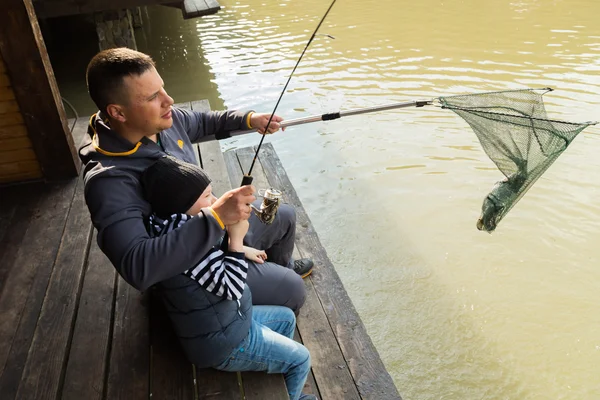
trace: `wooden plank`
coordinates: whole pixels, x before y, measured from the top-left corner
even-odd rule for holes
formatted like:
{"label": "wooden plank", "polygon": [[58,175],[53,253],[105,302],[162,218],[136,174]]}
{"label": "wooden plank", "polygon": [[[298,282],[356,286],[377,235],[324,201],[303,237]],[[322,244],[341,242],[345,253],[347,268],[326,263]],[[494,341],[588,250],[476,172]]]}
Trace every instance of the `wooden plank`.
{"label": "wooden plank", "polygon": [[89,117],[81,117],[76,120],[75,125],[71,133],[73,138],[73,142],[74,142],[77,148],[80,148],[89,137],[87,134],[87,130],[89,123]]}
{"label": "wooden plank", "polygon": [[14,100],[0,100],[0,118],[2,113],[3,114],[15,112],[19,112],[19,107],[16,101]]}
{"label": "wooden plank", "polygon": [[[320,324],[327,327],[327,321],[318,301],[308,295],[312,287],[312,283],[309,278],[304,280],[307,290],[307,298],[303,306],[300,311],[310,309],[314,310],[310,313],[311,319],[316,325]],[[330,337],[323,339],[330,339],[321,341],[320,345],[329,350],[329,354],[324,357],[316,357],[317,361],[323,358],[333,362],[336,358],[343,361],[343,358],[331,330]],[[252,172],[254,186],[259,190],[271,187],[268,181],[259,157]],[[243,166],[245,171],[247,171],[255,155],[255,148],[247,147],[235,150],[235,158],[237,158],[238,166]],[[305,393],[312,393],[320,396],[312,369],[305,385]],[[347,378],[347,374],[341,374],[342,381],[353,387],[353,382]],[[301,336],[296,328],[295,338],[298,342],[303,343]],[[241,180],[242,173],[239,168],[235,175],[235,179]],[[315,361],[315,357],[311,351],[312,365],[314,369]],[[294,252],[294,257],[300,258],[296,248]],[[229,161],[229,165],[234,168],[236,164]],[[339,397],[339,393],[336,393],[332,398]],[[343,398],[352,399],[351,395]]]}
{"label": "wooden plank", "polygon": [[[389,374],[386,370],[369,336],[322,245],[287,175],[271,144],[266,143],[262,150],[261,161],[270,184],[284,191],[284,197],[297,211],[297,235],[296,244],[303,256],[312,258],[315,263],[315,271],[310,277],[319,300],[341,348],[348,367],[357,386],[362,399],[401,399]],[[310,334],[310,326],[314,324],[314,315],[310,314],[300,319],[298,323],[303,340],[307,339]],[[330,384],[335,385],[340,384],[334,381],[322,382],[320,374],[315,371],[315,377],[321,391]],[[306,341],[311,353],[318,351],[315,346]],[[319,332],[312,330],[316,338]],[[347,389],[347,386],[341,386],[339,390]]]}
{"label": "wooden plank", "polygon": [[32,171],[28,172],[21,172],[13,174],[7,175],[0,175],[0,183],[22,182],[27,181],[33,181],[41,179],[42,177],[41,171]]}
{"label": "wooden plank", "polygon": [[11,87],[9,86],[4,86],[0,85],[0,101],[14,100],[14,93]]}
{"label": "wooden plank", "polygon": [[220,9],[220,5],[216,1],[196,0],[184,0],[181,6],[182,14],[184,19],[194,18],[209,15],[217,13]]}
{"label": "wooden plank", "polygon": [[7,151],[19,149],[31,148],[32,144],[30,139],[26,136],[25,137],[13,138],[3,139],[5,138],[0,138],[0,147],[3,151]]}
{"label": "wooden plank", "polygon": [[27,132],[26,128],[22,123],[17,125],[13,125],[0,127],[0,139],[5,139],[21,137],[27,136]]}
{"label": "wooden plank", "polygon": [[190,400],[195,399],[194,374],[192,365],[186,358],[180,346],[177,338],[172,328],[171,322],[161,301],[156,293],[149,294],[151,311],[150,318],[151,368],[150,382],[152,398],[168,400]]}
{"label": "wooden plank", "polygon": [[198,390],[198,398],[201,400],[234,400],[236,399],[243,400],[240,384],[237,373],[225,372],[208,368],[206,369],[196,369],[196,382]]}
{"label": "wooden plank", "polygon": [[0,164],[12,163],[20,161],[30,161],[37,160],[36,155],[33,149],[29,148],[30,149],[21,149],[6,151],[0,151]]}
{"label": "wooden plank", "polygon": [[[68,128],[66,115],[42,35],[31,0],[3,0],[3,10],[0,14],[0,52],[11,80],[11,84],[24,119],[39,162],[47,179],[62,179],[78,176],[80,162]],[[20,40],[13,40],[16,36]]]}
{"label": "wooden plank", "polygon": [[3,127],[8,127],[12,125],[17,125],[24,124],[24,121],[22,116],[20,112],[12,112],[14,113],[9,113],[3,114],[0,118],[0,128]]}
{"label": "wooden plank", "polygon": [[282,374],[268,374],[264,372],[242,372],[242,382],[245,396],[245,400],[280,400],[289,398],[284,379]]}
{"label": "wooden plank", "polygon": [[99,248],[96,241],[97,232],[93,228],[93,235],[91,240],[85,275],[81,293],[65,377],[61,400],[104,400],[105,390],[104,386],[112,330],[112,320],[114,307],[116,280],[116,271],[108,259]]}
{"label": "wooden plank", "polygon": [[107,383],[107,399],[147,400],[149,396],[149,334],[147,295],[138,291],[127,283],[119,275],[117,285],[117,291],[112,342]]}
{"label": "wooden plank", "polygon": [[59,397],[62,375],[65,369],[79,299],[80,289],[84,271],[84,263],[87,256],[92,230],[92,225],[84,198],[84,188],[83,179],[76,179],[78,183],[74,199],[70,208],[55,263],[38,320],[37,325],[17,395],[17,398],[29,399],[50,400]]}
{"label": "wooden plank", "polygon": [[[195,101],[191,102],[191,110],[199,112],[206,112],[210,111],[210,106],[209,101],[205,99],[206,100]],[[197,162],[203,169],[203,162],[201,153],[199,145],[194,146],[194,150],[196,157]],[[216,142],[212,145],[219,145]],[[220,146],[219,151],[220,153]],[[214,185],[213,190],[214,192]]]}
{"label": "wooden plank", "polygon": [[6,72],[1,72],[0,75],[0,86],[7,87],[11,85],[11,82],[9,77]]}
{"label": "wooden plank", "polygon": [[4,164],[0,164],[0,176],[4,177],[8,177],[12,175],[21,174],[42,174],[38,163],[35,159],[30,161],[22,161]]}
{"label": "wooden plank", "polygon": [[[275,374],[255,373],[243,372],[242,378],[246,400],[275,399],[285,398],[287,391],[282,374]],[[230,170],[236,171],[230,175],[233,180],[241,183],[242,173],[241,165],[246,172],[254,156],[254,152],[252,148],[246,147],[235,151],[227,152],[228,163]],[[256,162],[253,174],[253,184],[257,190],[268,188],[270,186],[260,164]]]}
{"label": "wooden plank", "polygon": [[32,186],[39,192],[40,200],[30,211],[31,218],[27,231],[17,251],[3,256],[0,269],[14,266],[6,278],[0,298],[0,371],[0,392],[5,399],[15,398],[31,344],[58,250],[72,198],[76,187],[76,179],[66,183],[39,185]]}

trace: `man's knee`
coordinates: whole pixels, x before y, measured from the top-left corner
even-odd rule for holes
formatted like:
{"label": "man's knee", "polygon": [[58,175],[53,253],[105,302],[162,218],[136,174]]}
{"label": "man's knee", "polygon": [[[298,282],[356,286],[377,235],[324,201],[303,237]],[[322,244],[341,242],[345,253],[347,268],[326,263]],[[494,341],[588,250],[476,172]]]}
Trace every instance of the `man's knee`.
{"label": "man's knee", "polygon": [[280,218],[282,223],[286,223],[291,224],[292,227],[295,228],[296,220],[296,214],[295,209],[291,206],[287,204],[281,204],[277,211],[277,214],[279,218]]}
{"label": "man's knee", "polygon": [[299,310],[303,305],[306,299],[306,288],[303,279],[297,274],[294,271],[290,270],[286,275],[286,279],[284,279],[279,288],[282,292],[287,294],[288,299],[284,305],[289,308],[297,315]]}

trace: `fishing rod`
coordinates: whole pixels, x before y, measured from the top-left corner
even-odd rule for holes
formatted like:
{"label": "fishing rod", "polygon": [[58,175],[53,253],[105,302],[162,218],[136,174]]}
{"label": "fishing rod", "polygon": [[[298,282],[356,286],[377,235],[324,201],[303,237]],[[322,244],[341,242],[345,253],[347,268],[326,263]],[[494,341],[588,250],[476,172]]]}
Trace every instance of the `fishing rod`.
{"label": "fishing rod", "polygon": [[313,32],[309,40],[305,46],[288,79],[278,99],[274,108],[266,125],[265,132],[261,139],[248,172],[247,174],[244,174],[241,185],[242,186],[251,184],[253,180],[251,173],[257,159],[259,151],[266,135],[267,135],[268,129],[283,96],[293,75],[317,33],[327,16],[336,2],[336,0],[333,0],[317,26]]}
{"label": "fishing rod", "polygon": [[[375,106],[360,108],[346,110],[329,113],[312,115],[283,121],[280,123],[280,127],[283,128],[316,122],[327,121],[338,119],[344,117],[370,113],[402,108],[415,107],[421,107],[434,104],[434,100],[423,100],[421,101],[416,101],[397,103],[391,103]],[[243,130],[233,131],[229,133],[230,137],[241,135],[257,131],[253,129]],[[198,142],[209,141],[213,139],[209,136],[202,139]]]}

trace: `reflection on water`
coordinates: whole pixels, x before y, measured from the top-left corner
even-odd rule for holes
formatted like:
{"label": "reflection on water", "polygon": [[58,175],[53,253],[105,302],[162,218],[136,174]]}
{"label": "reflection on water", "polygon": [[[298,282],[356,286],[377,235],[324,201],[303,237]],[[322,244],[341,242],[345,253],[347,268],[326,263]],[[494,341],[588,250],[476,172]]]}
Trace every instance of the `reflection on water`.
{"label": "reflection on water", "polygon": [[[489,236],[474,227],[483,199],[501,176],[466,123],[452,112],[430,106],[355,116],[329,122],[292,127],[270,138],[280,157],[388,369],[404,399],[600,399],[600,320],[599,316],[600,195],[600,127],[592,127],[583,132]],[[600,2],[590,0],[554,1],[465,0],[461,2],[426,1],[406,3],[389,0],[339,1],[320,31],[336,38],[318,37],[305,56],[277,112],[288,119],[346,109],[483,91],[551,86],[557,90],[544,96],[549,117],[575,121],[600,120]],[[169,92],[178,101],[208,98],[214,108],[249,108],[270,112],[308,37],[328,5],[318,0],[220,0],[224,7],[217,15],[182,22],[179,10],[149,7],[145,27],[137,34],[138,46],[156,59]],[[57,71],[64,96],[80,96],[81,78],[69,78]],[[225,148],[258,144],[258,137],[250,135],[223,143]]]}

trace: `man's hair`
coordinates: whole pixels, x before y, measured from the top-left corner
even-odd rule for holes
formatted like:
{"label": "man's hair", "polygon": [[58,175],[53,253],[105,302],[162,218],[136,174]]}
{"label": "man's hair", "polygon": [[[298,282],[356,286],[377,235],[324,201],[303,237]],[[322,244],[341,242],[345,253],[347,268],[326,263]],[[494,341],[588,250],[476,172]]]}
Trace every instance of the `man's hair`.
{"label": "man's hair", "polygon": [[100,111],[105,112],[107,105],[126,101],[125,94],[123,90],[123,81],[126,76],[132,75],[139,76],[156,65],[151,57],[143,53],[127,48],[111,48],[100,52],[94,56],[88,65],[86,73],[86,80],[90,96]]}

